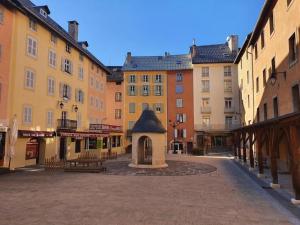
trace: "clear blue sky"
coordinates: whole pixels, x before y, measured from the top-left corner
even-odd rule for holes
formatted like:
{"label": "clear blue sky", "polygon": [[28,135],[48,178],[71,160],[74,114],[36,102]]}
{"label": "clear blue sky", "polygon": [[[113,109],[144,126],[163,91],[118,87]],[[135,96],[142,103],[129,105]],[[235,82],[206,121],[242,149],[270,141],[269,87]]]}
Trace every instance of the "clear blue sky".
{"label": "clear blue sky", "polygon": [[126,53],[130,50],[133,55],[162,55],[166,50],[172,54],[179,54],[188,53],[189,47],[192,43],[194,37],[197,45],[224,43],[228,35],[237,33],[240,37],[240,46],[244,42],[246,35],[253,29],[260,11],[265,0],[154,0],[32,0],[36,5],[48,5],[51,12],[51,17],[67,30],[67,20],[77,20],[79,23],[79,38],[81,41],[86,40],[89,42],[89,50],[96,56],[106,65],[122,65],[124,61]]}

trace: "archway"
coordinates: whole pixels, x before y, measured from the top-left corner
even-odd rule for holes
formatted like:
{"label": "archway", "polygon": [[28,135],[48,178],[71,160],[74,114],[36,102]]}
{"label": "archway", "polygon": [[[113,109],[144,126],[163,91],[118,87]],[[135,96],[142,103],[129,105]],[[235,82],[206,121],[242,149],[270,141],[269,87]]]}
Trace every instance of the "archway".
{"label": "archway", "polygon": [[147,165],[152,165],[152,139],[147,136],[143,136],[139,138],[138,143],[138,164]]}

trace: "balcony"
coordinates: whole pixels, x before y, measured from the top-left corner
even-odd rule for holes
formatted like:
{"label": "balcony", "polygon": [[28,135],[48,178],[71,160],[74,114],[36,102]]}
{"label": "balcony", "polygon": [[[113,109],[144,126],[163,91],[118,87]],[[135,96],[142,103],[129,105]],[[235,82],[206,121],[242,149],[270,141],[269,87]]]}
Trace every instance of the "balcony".
{"label": "balcony", "polygon": [[211,107],[207,106],[208,107],[201,107],[201,113],[207,113],[205,114],[211,113]]}
{"label": "balcony", "polygon": [[75,120],[62,119],[58,119],[57,121],[58,125],[57,123],[57,129],[60,130],[76,130],[77,128],[77,121]]}
{"label": "balcony", "polygon": [[224,113],[235,113],[235,108],[234,107],[226,108],[225,106],[224,111]]}

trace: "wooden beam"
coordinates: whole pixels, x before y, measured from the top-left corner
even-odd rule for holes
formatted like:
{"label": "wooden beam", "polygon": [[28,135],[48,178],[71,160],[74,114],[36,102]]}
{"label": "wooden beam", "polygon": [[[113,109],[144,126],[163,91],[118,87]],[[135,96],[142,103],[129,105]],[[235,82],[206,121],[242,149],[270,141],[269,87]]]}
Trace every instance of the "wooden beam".
{"label": "wooden beam", "polygon": [[242,135],[243,139],[243,162],[246,163],[247,163],[247,158],[246,143],[246,134],[245,131]]}
{"label": "wooden beam", "polygon": [[295,198],[296,200],[300,200],[300,131],[299,127],[295,126],[296,125],[292,125],[289,127],[290,133],[290,142],[292,153],[292,177],[293,185],[295,193]]}
{"label": "wooden beam", "polygon": [[251,133],[249,133],[249,150],[250,166],[252,168],[254,168],[254,159],[253,146],[254,142],[253,144],[253,134]]}
{"label": "wooden beam", "polygon": [[270,154],[271,165],[272,183],[273,184],[278,184],[278,175],[277,156],[277,152],[279,147],[278,134],[278,129],[273,127],[269,129],[269,132],[267,144],[267,148]]}
{"label": "wooden beam", "polygon": [[261,133],[258,133],[256,141],[257,145],[257,149],[258,161],[259,174],[262,175],[260,174],[264,174],[263,156],[262,149],[263,141],[262,143],[262,138],[260,134]]}

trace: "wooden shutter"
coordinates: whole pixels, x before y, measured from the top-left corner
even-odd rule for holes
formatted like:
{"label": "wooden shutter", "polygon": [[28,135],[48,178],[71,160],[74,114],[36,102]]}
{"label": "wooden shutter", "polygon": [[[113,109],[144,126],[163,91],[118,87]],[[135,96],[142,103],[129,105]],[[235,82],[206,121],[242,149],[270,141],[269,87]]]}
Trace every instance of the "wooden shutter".
{"label": "wooden shutter", "polygon": [[78,102],[79,102],[79,90],[77,89],[75,89],[75,101]]}
{"label": "wooden shutter", "polygon": [[162,84],[161,86],[161,96],[165,95],[164,94],[164,89]]}
{"label": "wooden shutter", "polygon": [[183,114],[183,122],[186,122],[186,114]]}
{"label": "wooden shutter", "polygon": [[63,85],[64,87],[63,83],[60,82],[59,85],[59,95],[62,99],[63,95]]}
{"label": "wooden shutter", "polygon": [[69,61],[70,63],[70,74],[73,74],[73,64],[71,60]]}
{"label": "wooden shutter", "polygon": [[72,97],[72,90],[71,86],[68,85],[68,98],[71,99]]}
{"label": "wooden shutter", "polygon": [[64,73],[65,71],[65,67],[64,66],[65,60],[62,56],[61,63],[61,69]]}
{"label": "wooden shutter", "polygon": [[161,113],[164,113],[164,104],[162,103],[160,103],[161,111]]}

